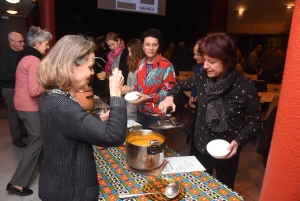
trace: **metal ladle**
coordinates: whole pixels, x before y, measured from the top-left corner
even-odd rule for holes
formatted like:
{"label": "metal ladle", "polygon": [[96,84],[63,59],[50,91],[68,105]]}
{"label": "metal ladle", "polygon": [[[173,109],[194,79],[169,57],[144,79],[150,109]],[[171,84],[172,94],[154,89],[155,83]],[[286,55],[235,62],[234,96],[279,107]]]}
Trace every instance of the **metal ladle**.
{"label": "metal ladle", "polygon": [[[163,193],[166,197],[171,199],[176,197],[179,193],[180,189],[179,184],[177,182],[173,182],[173,183],[168,184],[166,188],[164,193]],[[153,192],[155,193],[150,193],[134,194],[129,194],[125,193],[123,194],[119,194],[119,198],[126,198],[138,196],[142,195],[157,194],[160,192]]]}

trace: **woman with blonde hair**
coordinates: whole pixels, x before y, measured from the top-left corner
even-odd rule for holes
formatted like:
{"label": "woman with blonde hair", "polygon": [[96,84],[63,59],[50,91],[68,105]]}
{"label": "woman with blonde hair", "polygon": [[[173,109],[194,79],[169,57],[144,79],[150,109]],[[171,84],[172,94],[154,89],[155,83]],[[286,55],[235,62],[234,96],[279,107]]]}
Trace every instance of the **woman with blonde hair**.
{"label": "woman with blonde hair", "polygon": [[[122,94],[125,94],[133,90],[135,84],[137,79],[136,74],[138,65],[138,61],[144,57],[144,53],[142,48],[142,44],[140,40],[136,38],[133,39],[132,39],[127,43],[127,47],[129,54],[127,58],[127,66],[129,70],[127,81],[127,87],[125,84],[122,89]],[[127,114],[127,118],[130,119],[137,120],[137,106],[132,104],[128,104]]]}
{"label": "woman with blonde hair", "polygon": [[41,97],[40,104],[40,117],[43,134],[43,143],[45,156],[39,181],[39,197],[44,201],[64,201],[69,200],[78,201],[85,200],[94,201],[98,200],[99,189],[95,163],[93,153],[93,145],[109,147],[116,146],[123,144],[125,139],[127,123],[126,112],[126,102],[121,96],[121,91],[124,81],[121,71],[114,69],[109,79],[110,97],[110,111],[99,116],[88,113],[80,105],[75,98],[76,91],[87,88],[90,80],[94,73],[93,68],[95,61],[94,55],[95,43],[90,39],[82,36],[74,35],[67,35],[60,39],[41,63],[38,72],[38,82],[48,91]]}
{"label": "woman with blonde hair", "polygon": [[110,50],[108,54],[108,60],[105,67],[105,72],[108,77],[114,68],[119,68],[122,72],[126,83],[128,74],[127,61],[128,51],[125,47],[124,41],[117,34],[113,32],[109,32],[106,36],[105,41],[107,44]]}

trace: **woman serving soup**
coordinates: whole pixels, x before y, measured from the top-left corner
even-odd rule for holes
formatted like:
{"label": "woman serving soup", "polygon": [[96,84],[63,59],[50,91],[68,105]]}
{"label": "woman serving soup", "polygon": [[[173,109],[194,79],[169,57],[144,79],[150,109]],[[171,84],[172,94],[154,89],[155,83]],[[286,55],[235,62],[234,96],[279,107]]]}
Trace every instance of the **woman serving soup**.
{"label": "woman serving soup", "polygon": [[[236,48],[234,42],[226,33],[212,33],[201,39],[201,43],[198,52],[203,56],[204,60],[203,70],[198,74],[186,80],[178,82],[169,92],[167,97],[159,105],[160,110],[165,113],[168,107],[172,106],[174,112],[175,108],[173,100],[179,92],[187,90],[197,90],[198,104],[195,130],[192,139],[190,155],[195,155],[205,168],[208,173],[212,174],[213,170],[216,169],[217,179],[229,187],[233,189],[235,177],[237,172],[240,151],[247,141],[249,136],[254,136],[261,130],[262,122],[261,106],[254,83],[235,70]],[[224,160],[220,159],[216,159],[209,155],[206,149],[206,145],[211,141],[217,139],[223,139],[230,143],[229,147],[226,149],[231,151]],[[245,122],[245,114],[249,118]]]}

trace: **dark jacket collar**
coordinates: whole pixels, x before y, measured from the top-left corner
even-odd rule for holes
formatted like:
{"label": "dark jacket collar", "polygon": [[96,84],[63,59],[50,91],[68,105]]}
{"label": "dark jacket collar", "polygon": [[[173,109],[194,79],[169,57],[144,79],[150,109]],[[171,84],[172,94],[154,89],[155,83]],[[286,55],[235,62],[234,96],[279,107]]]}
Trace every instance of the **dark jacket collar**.
{"label": "dark jacket collar", "polygon": [[34,56],[40,59],[40,61],[43,57],[43,55],[36,49],[32,47],[28,46],[21,54],[18,58],[17,61],[18,64],[19,62],[22,58],[23,58],[27,56]]}

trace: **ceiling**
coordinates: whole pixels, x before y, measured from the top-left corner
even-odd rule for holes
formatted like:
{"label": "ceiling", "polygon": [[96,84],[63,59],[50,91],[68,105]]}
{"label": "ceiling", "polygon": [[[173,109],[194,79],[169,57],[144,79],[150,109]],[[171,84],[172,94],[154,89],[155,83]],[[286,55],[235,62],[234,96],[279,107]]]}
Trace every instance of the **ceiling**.
{"label": "ceiling", "polygon": [[[35,5],[36,4],[31,2],[34,0],[20,0],[20,3],[14,4],[8,3],[8,2],[4,0],[0,0],[0,15],[3,16],[10,16],[27,17]],[[230,4],[228,10],[234,10],[236,11],[240,9],[246,10],[255,8],[255,5],[264,3],[265,4],[264,6],[269,8],[272,7],[282,7],[288,5],[293,5],[295,1],[296,0],[263,0],[265,1],[257,0],[230,0]],[[19,11],[18,12],[18,14],[14,15],[9,14],[5,11],[10,9]],[[37,0],[33,1],[37,3]]]}
{"label": "ceiling", "polygon": [[[294,6],[295,0],[229,0],[228,6],[227,21],[226,31],[230,33],[234,33],[239,34],[243,33],[256,34],[288,34],[290,30],[291,23],[293,12],[293,8],[287,10],[286,6]],[[238,11],[245,11],[242,13],[238,13]]]}
{"label": "ceiling", "polygon": [[[4,0],[0,0],[0,15],[3,16],[12,16],[23,17],[27,17],[35,5],[35,3],[32,3],[32,0],[20,0],[20,2],[16,4],[11,4]],[[14,10],[18,11],[18,13],[14,15],[12,15],[6,12],[6,10]]]}

